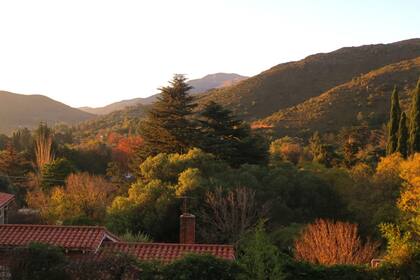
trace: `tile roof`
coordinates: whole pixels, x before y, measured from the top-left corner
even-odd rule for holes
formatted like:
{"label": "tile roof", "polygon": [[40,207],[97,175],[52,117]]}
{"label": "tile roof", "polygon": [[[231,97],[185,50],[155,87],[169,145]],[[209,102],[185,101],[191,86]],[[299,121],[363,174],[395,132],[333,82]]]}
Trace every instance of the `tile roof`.
{"label": "tile roof", "polygon": [[103,227],[81,226],[64,226],[42,225],[4,224],[6,225],[0,225],[0,247],[6,247],[25,246],[32,242],[38,242],[58,246],[68,250],[97,251],[104,240],[107,239],[115,242],[120,240],[117,237],[110,233]]}
{"label": "tile roof", "polygon": [[6,205],[13,200],[14,200],[15,196],[11,194],[7,193],[0,192],[0,207],[2,207]]}
{"label": "tile roof", "polygon": [[116,242],[114,243],[103,243],[102,248],[103,248],[102,253],[113,252],[122,252],[133,256],[141,260],[153,260],[165,262],[170,262],[180,258],[186,254],[190,253],[199,254],[210,254],[223,259],[232,260],[235,258],[233,245],[218,245],[196,244],[184,244],[162,243],[134,243]]}

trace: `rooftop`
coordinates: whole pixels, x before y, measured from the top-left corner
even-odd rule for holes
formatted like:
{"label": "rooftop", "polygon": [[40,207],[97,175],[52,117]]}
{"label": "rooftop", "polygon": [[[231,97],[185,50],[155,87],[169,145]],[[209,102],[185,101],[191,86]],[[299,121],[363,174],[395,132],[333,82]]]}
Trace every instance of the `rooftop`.
{"label": "rooftop", "polygon": [[11,194],[7,193],[0,192],[0,208],[3,207],[9,203],[13,200],[14,200],[15,196]]}
{"label": "rooftop", "polygon": [[235,257],[234,247],[230,245],[190,244],[162,243],[135,243],[121,242],[118,237],[109,232],[106,228],[94,226],[68,226],[44,225],[5,224],[0,226],[0,248],[9,248],[26,246],[33,242],[48,244],[60,247],[68,251],[80,251],[88,253],[93,253],[94,258],[103,256],[108,253],[119,252],[125,253],[143,261],[153,260],[167,263],[181,258],[185,255],[190,253],[197,254],[209,254],[222,259],[233,260]]}
{"label": "rooftop", "polygon": [[233,245],[219,245],[197,244],[185,244],[163,243],[131,243],[117,242],[115,243],[104,243],[102,247],[103,248],[102,252],[122,252],[133,256],[140,260],[153,260],[165,262],[171,262],[180,258],[189,253],[200,254],[209,254],[223,259],[232,260],[235,258]]}
{"label": "rooftop", "polygon": [[81,226],[29,225],[17,224],[5,224],[0,226],[0,247],[10,247],[25,246],[32,242],[38,242],[58,246],[68,250],[97,251],[104,240],[109,240],[115,242],[119,241],[118,237],[115,236],[109,232],[103,227]]}

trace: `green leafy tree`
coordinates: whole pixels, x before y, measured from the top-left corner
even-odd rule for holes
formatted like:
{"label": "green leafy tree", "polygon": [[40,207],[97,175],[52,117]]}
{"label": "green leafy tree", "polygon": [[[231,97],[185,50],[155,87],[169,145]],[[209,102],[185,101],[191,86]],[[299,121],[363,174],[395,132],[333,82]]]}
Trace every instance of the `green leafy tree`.
{"label": "green leafy tree", "polygon": [[398,134],[398,143],[396,152],[399,152],[405,159],[408,155],[408,137],[409,137],[407,124],[407,120],[405,112],[402,112],[399,125]]}
{"label": "green leafy tree", "polygon": [[64,158],[60,158],[54,160],[51,162],[44,165],[41,171],[41,177],[40,184],[43,191],[49,191],[52,187],[57,186],[65,186],[65,180],[67,176],[76,171],[72,163],[68,160]]}
{"label": "green leafy tree", "polygon": [[395,86],[392,94],[391,101],[390,119],[388,125],[388,137],[387,150],[387,154],[391,154],[395,152],[397,150],[398,138],[398,130],[400,121],[401,113],[401,108],[400,108],[398,92],[396,87]]}
{"label": "green leafy tree", "polygon": [[411,108],[410,117],[410,149],[411,153],[413,153],[420,152],[420,78],[413,93]]}
{"label": "green leafy tree", "polygon": [[260,222],[250,236],[241,244],[239,252],[239,262],[244,268],[249,279],[262,280],[274,280],[283,279],[279,250],[271,241],[266,233],[262,222]]}
{"label": "green leafy tree", "polygon": [[182,75],[175,75],[169,86],[161,88],[159,96],[148,113],[146,120],[141,125],[141,134],[144,140],[144,146],[139,150],[138,157],[140,161],[144,160],[151,155],[156,155],[160,153],[179,153],[186,152],[191,146],[194,136],[195,129],[191,117],[194,109],[196,105],[193,101],[193,97],[188,93],[191,88],[186,82],[186,78]]}
{"label": "green leafy tree", "polygon": [[244,163],[258,163],[266,159],[267,153],[265,149],[261,147],[260,143],[251,133],[249,126],[234,116],[231,111],[212,101],[206,105],[204,109],[200,113],[198,119],[200,135],[197,139],[196,145],[206,152],[214,154],[218,158],[225,160],[235,167]]}

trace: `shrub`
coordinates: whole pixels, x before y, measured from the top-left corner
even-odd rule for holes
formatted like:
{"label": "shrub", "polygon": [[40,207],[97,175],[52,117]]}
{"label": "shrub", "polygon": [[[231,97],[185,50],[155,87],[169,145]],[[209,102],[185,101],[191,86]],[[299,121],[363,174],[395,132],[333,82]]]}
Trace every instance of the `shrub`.
{"label": "shrub", "polygon": [[164,279],[181,280],[189,279],[212,280],[216,279],[223,280],[229,280],[238,279],[241,275],[241,270],[238,264],[231,261],[219,259],[210,255],[188,255],[179,260],[167,265],[163,270]]}
{"label": "shrub", "polygon": [[64,268],[66,263],[66,260],[62,250],[56,247],[48,245],[36,243],[32,243],[28,247],[22,248],[17,248],[12,251],[12,259],[10,267],[12,279],[21,280],[61,280],[70,279]]}
{"label": "shrub", "polygon": [[295,259],[302,261],[306,261],[315,264],[331,265],[344,264],[352,264],[356,265],[369,263],[375,254],[378,244],[373,242],[367,242],[363,244],[357,232],[357,225],[343,222],[335,222],[319,219],[305,228],[300,237],[295,243]]}
{"label": "shrub", "polygon": [[77,260],[71,262],[67,265],[66,270],[71,277],[71,279],[78,280],[83,280],[98,279],[105,280],[124,279],[128,280],[135,279],[145,279],[143,278],[139,278],[141,271],[137,265],[137,261],[130,256],[121,253],[103,252],[99,258],[83,259],[83,261]]}
{"label": "shrub", "polygon": [[371,280],[375,279],[370,271],[366,268],[362,266],[349,266],[345,265],[329,266],[322,266],[310,264],[309,263],[297,262],[291,259],[283,265],[283,270],[284,280]]}

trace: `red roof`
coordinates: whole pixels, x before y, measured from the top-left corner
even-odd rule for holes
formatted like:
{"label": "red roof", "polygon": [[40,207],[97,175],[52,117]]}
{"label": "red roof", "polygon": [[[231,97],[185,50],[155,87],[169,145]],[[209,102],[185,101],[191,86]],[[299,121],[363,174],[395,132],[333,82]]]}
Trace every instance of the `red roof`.
{"label": "red roof", "polygon": [[9,203],[13,200],[14,200],[15,196],[11,194],[5,193],[0,192],[0,207],[3,207]]}
{"label": "red roof", "polygon": [[103,227],[81,226],[30,225],[14,224],[5,224],[0,226],[0,247],[6,247],[25,246],[32,242],[44,243],[61,247],[68,250],[97,251],[104,240],[110,240],[114,242],[119,241],[117,237],[110,233]]}
{"label": "red roof", "polygon": [[103,243],[103,252],[121,252],[126,253],[141,260],[153,260],[165,262],[170,262],[183,257],[184,255],[189,253],[198,254],[209,254],[224,259],[231,260],[235,259],[233,246],[229,245],[217,245],[195,244],[184,244],[162,243],[131,243],[118,242],[114,243]]}

